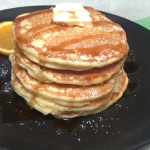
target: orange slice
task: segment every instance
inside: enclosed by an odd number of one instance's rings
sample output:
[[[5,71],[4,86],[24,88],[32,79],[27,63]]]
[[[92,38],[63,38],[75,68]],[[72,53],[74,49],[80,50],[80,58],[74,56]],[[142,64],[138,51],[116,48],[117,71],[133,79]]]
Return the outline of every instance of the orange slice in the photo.
[[[24,13],[19,15],[16,17],[17,18],[28,15],[30,13]]]
[[[12,30],[12,26],[13,22],[11,21],[3,21],[5,22],[1,22],[0,25],[0,53],[4,55],[9,55],[9,54],[14,52],[14,43]]]
[[[14,44],[13,35],[12,28],[13,22],[11,21],[3,21],[5,22],[1,22],[0,25],[0,54],[7,55],[8,55],[14,52]],[[18,15],[16,18],[24,16],[30,14],[28,13],[25,13]]]

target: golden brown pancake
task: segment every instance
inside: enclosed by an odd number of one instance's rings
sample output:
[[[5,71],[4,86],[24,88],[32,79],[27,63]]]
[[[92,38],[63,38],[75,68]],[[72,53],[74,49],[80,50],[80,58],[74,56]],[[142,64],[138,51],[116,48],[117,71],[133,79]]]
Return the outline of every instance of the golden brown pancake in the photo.
[[[102,83],[109,79],[117,72],[121,69],[124,63],[125,57],[124,57],[120,60],[114,63],[104,67],[100,68],[93,68],[89,70],[83,71],[78,71],[62,70],[52,69],[38,65],[39,64],[35,63],[29,59],[22,53],[16,50],[15,53],[14,59],[16,59],[18,65],[23,68],[27,70],[30,75],[34,78],[42,82],[51,83],[53,82],[58,83],[64,84],[83,85],[88,85]]]
[[[19,80],[24,87],[29,91],[34,94],[39,95],[42,97],[45,97],[51,99],[55,99],[70,102],[79,101],[79,102],[83,101],[92,100],[99,98],[107,94],[112,91],[116,83],[119,78],[119,73],[120,75],[121,70],[114,75],[113,76],[112,78],[105,82],[100,84],[95,84],[87,86],[72,85],[52,83],[43,83],[37,80],[30,76],[26,70],[22,68],[17,65],[16,61],[10,57],[12,64],[13,71],[15,75]]]
[[[71,70],[78,71],[85,70],[97,67],[102,67],[115,62],[119,60],[128,53],[129,48],[126,39],[126,35],[124,31],[121,26],[111,21],[107,18],[101,13],[89,7],[84,8],[89,12],[93,22],[93,27],[82,27],[76,26],[70,27],[65,25],[57,24],[52,21],[52,9],[38,11],[32,13],[28,15],[14,20],[13,29],[14,38],[17,45],[17,49],[23,53],[31,60],[41,65],[46,67],[51,68],[62,70]]]
[[[112,105],[117,101],[119,100],[119,99],[123,94],[127,87],[128,83],[128,79],[126,74],[124,73],[122,73],[121,82],[119,88],[119,92],[117,93],[113,93],[110,101],[107,102],[102,104],[103,105],[101,105],[96,109],[91,111],[77,112],[63,112],[57,116],[56,114],[55,117],[57,118],[71,118],[79,116],[85,116],[98,113],[99,112],[103,111],[108,108]]]
[[[12,84],[15,91],[26,100],[29,105],[46,115],[47,114],[51,113],[52,114],[56,117],[59,118],[71,118],[79,116],[83,116],[96,113],[104,110],[110,106],[115,102],[121,97],[123,93],[126,88],[128,81],[126,74],[123,72],[121,75],[121,81],[119,85],[119,89],[117,93],[112,92],[108,94],[103,97],[90,102],[89,103],[79,107],[76,107],[72,105],[70,108],[70,106],[66,107],[68,106],[59,105],[50,101],[45,100],[42,96],[42,98],[40,98],[32,93],[31,93],[22,86],[21,82],[17,79],[15,75],[12,72],[13,82]],[[42,100],[42,101],[39,100],[43,99]]]

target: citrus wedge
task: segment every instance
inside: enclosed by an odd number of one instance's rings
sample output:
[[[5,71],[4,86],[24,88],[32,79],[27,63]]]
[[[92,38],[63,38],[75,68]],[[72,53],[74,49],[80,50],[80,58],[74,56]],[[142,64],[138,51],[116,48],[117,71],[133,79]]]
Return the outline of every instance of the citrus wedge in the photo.
[[[10,55],[9,54],[14,52],[14,43],[12,30],[12,26],[13,22],[11,21],[3,21],[5,22],[1,22],[0,25],[0,54],[6,55]]]

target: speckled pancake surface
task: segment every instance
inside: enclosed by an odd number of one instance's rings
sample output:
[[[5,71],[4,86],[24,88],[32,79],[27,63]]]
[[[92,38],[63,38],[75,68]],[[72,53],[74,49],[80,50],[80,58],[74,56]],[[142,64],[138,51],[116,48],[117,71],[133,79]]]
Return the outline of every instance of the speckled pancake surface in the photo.
[[[55,99],[70,102],[79,101],[77,102],[93,100],[101,97],[107,94],[112,91],[116,83],[120,76],[119,75],[122,71],[122,69],[115,74],[112,78],[105,82],[101,84],[95,84],[87,86],[61,84],[53,83],[44,83],[37,80],[30,76],[26,70],[18,66],[16,62],[11,56],[10,59],[12,62],[13,71],[15,75],[19,80],[24,87],[29,91],[34,94],[39,95],[42,97],[45,97],[51,99]]]
[[[126,35],[124,31],[121,26],[111,21],[107,18],[101,13],[89,7],[84,7],[90,14],[93,23],[93,27],[80,27],[76,26],[72,27],[69,27],[65,25],[57,24],[52,21],[52,9],[43,10],[35,12],[23,17],[18,18],[14,20],[13,28],[13,32],[15,41],[18,46],[18,50],[25,54],[28,58],[37,63],[41,65],[46,67],[51,68],[62,70],[71,70],[78,71],[85,70],[97,67],[102,67],[115,62],[119,60],[128,53],[129,48],[126,39]]]
[[[40,64],[35,63],[29,59],[22,53],[16,50],[14,58],[19,66],[27,70],[30,75],[34,78],[42,82],[51,83],[53,82],[58,83],[67,84],[82,85],[86,85],[97,84],[102,83],[109,79],[117,72],[121,69],[124,63],[125,57],[124,57],[120,60],[114,63],[104,67],[100,68],[93,68],[89,70],[84,71],[80,71],[62,70],[52,69],[45,67],[38,65]]]
[[[91,114],[94,114],[104,110],[110,106],[118,100],[122,95],[126,88],[128,81],[126,74],[123,71],[121,74],[121,78],[118,85],[117,91],[114,90],[108,94],[104,96],[103,97],[90,102],[82,106],[78,106],[78,107],[71,105],[73,106],[66,106],[55,103],[45,99],[45,98],[37,96],[39,95],[34,95],[31,91],[31,93],[27,90],[24,87],[12,71],[12,77],[13,79],[12,84],[15,91],[26,100],[27,104],[28,104],[37,110],[41,112],[46,115],[50,113],[54,115],[55,117],[60,118],[71,118],[79,116],[83,116]]]

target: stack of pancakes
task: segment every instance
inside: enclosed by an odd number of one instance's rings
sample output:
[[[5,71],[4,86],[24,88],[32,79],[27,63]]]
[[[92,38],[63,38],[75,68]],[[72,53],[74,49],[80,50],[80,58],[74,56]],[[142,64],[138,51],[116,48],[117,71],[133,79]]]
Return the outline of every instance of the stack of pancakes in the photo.
[[[53,14],[52,9],[37,11],[25,16],[15,19],[13,26],[13,30],[15,45],[15,52],[9,56],[12,64],[12,86],[15,92],[26,100],[27,104],[46,115],[50,113],[51,114],[58,118],[72,118],[78,116],[83,116],[99,112],[107,108],[114,103],[121,97],[127,86],[128,79],[123,69],[123,65],[129,49],[127,42],[125,33],[121,26],[111,21],[101,13],[89,7],[84,8],[89,12],[92,19],[92,27],[84,27],[74,26],[70,27],[63,24],[57,24],[52,21]]]

